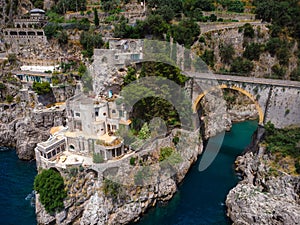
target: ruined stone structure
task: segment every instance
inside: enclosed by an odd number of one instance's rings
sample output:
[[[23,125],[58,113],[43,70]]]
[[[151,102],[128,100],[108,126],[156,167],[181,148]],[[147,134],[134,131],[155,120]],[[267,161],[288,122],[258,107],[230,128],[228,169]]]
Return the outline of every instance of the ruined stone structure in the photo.
[[[127,113],[122,106],[118,106],[114,100],[114,97],[107,99],[103,96],[98,98],[89,98],[83,95],[77,95],[66,101],[67,121],[68,127],[56,127],[52,129],[50,138],[45,142],[39,143],[35,149],[36,158],[38,167],[48,168],[54,166],[64,168],[68,166],[81,165],[89,165],[93,164],[92,157],[95,154],[99,154],[101,158],[105,161],[124,155],[124,144],[122,138],[113,134],[122,126],[126,129],[130,124],[131,122],[128,118]]]
[[[4,38],[5,42],[11,45],[29,45],[44,44],[48,41],[42,28],[47,22],[46,18],[45,17],[45,11],[40,9],[32,9],[29,16],[23,16],[18,18],[14,20],[14,27],[12,28],[5,28],[3,32],[4,34]]]
[[[117,86],[121,86],[123,79],[118,79],[118,77],[122,78],[122,70],[127,66],[131,64],[140,62],[143,58],[143,40],[127,39],[109,39],[109,49],[94,49],[94,60],[91,71],[91,74],[93,74],[93,86],[95,93],[105,92],[110,89],[113,85]]]

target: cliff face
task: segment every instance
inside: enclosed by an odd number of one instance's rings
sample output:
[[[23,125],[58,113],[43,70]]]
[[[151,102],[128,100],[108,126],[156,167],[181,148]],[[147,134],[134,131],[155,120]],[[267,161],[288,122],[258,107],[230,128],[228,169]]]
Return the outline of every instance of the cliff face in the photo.
[[[34,158],[34,149],[37,143],[47,140],[50,134],[49,131],[51,127],[64,125],[66,117],[64,107],[45,109],[38,109],[39,105],[46,105],[55,102],[61,102],[72,96],[74,93],[74,87],[70,86],[62,88],[53,88],[50,96],[37,96],[34,92],[22,89],[19,83],[16,83],[19,85],[5,83],[5,89],[0,91],[0,100],[4,101],[5,97],[9,96],[13,97],[13,103],[0,103],[0,141],[1,145],[15,147],[19,158],[25,160],[30,160]]]
[[[34,149],[37,143],[44,141],[49,137],[49,131],[51,127],[56,126],[63,125],[65,116],[65,111],[34,112],[27,108],[27,110],[19,104],[10,105],[8,109],[4,109],[7,107],[5,105],[1,107],[0,116],[0,143],[5,146],[9,146],[16,147],[17,153],[19,158],[25,160],[29,160],[34,158]]]
[[[264,153],[264,149],[261,147],[257,155],[251,152],[237,158],[236,162],[237,166],[237,171],[243,175],[243,180],[234,188],[230,191],[225,202],[228,208],[228,215],[235,225],[242,224],[297,224],[300,220],[300,176],[292,176],[282,172],[275,176],[268,165],[270,161],[269,157]]]
[[[184,137],[181,132],[181,139],[185,139],[177,144],[176,149],[177,153],[166,160],[159,162],[159,152],[162,147],[172,146],[172,137],[168,137],[152,141],[139,152],[113,163],[109,162],[101,166],[105,169],[97,169],[97,165],[92,169],[85,168],[59,170],[64,179],[68,192],[68,196],[64,203],[65,209],[54,215],[47,214],[37,197],[36,211],[38,224],[79,224],[83,225],[88,224],[126,224],[138,220],[143,213],[150,207],[154,206],[159,201],[166,201],[172,198],[177,189],[177,184],[181,182],[191,166],[197,159],[202,150],[202,143],[197,143],[198,138],[198,132],[196,132]],[[130,163],[130,157],[135,157],[135,166]]]

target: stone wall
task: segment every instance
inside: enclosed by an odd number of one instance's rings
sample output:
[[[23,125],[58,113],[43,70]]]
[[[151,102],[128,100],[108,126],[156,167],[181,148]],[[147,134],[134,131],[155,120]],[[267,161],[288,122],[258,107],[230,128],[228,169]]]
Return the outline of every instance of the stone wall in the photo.
[[[261,110],[263,114],[263,124],[269,121],[273,123],[277,128],[281,128],[289,126],[300,126],[300,90],[299,83],[295,82],[290,82],[291,84],[284,85],[284,82],[277,82],[282,84],[275,85],[252,82],[232,81],[218,79],[212,80],[204,80],[196,80],[194,84],[193,95],[193,102],[195,103],[198,96],[206,90],[210,90],[214,87],[225,85],[230,88],[231,86],[235,89],[240,89],[250,94],[254,101],[253,103],[257,104],[257,110],[260,111]],[[220,98],[224,98],[221,95]]]

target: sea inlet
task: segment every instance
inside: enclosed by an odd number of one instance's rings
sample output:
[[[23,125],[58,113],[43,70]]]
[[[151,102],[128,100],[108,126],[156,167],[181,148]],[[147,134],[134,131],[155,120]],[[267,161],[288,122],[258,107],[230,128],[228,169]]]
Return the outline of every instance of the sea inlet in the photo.
[[[252,134],[257,128],[257,121],[247,121],[234,124],[230,132],[226,132],[221,149],[214,161],[205,171],[199,172],[198,168],[201,156],[199,158],[197,162],[191,169],[171,201],[163,204],[159,204],[155,207],[149,210],[137,224],[140,225],[151,225],[155,224],[168,225],[179,225],[193,224],[197,225],[230,224],[229,220],[226,216],[226,209],[225,202],[226,196],[230,189],[234,187],[239,180],[238,176],[234,173],[234,162],[236,157],[242,153],[246,146],[250,143]],[[32,199],[32,193],[34,177],[37,173],[36,167],[34,161],[26,162],[19,160],[14,150],[6,148],[0,148],[0,178],[1,182],[0,189],[0,225],[35,225],[36,221],[34,205],[34,199]],[[211,141],[218,140],[218,137],[214,137]]]

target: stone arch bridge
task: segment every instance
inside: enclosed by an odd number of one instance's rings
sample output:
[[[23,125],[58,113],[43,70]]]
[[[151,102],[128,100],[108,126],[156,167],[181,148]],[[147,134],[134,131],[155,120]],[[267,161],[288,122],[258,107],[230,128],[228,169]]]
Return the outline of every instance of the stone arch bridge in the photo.
[[[193,103],[193,110],[196,114],[201,99],[207,95],[217,90],[228,89],[235,90],[247,96],[256,106],[259,116],[259,124],[262,125],[269,121],[273,123],[277,128],[281,128],[289,126],[300,126],[300,82],[292,81],[268,79],[249,77],[233,76],[217,74],[188,74],[191,78],[186,87],[189,93]]]

